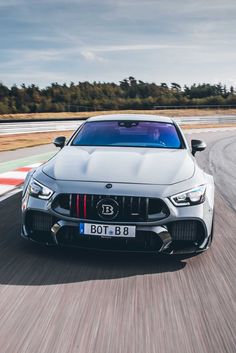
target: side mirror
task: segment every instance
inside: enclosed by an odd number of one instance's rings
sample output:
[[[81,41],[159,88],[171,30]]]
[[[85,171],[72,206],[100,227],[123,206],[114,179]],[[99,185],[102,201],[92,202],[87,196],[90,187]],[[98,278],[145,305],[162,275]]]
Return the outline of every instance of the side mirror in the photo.
[[[206,143],[200,140],[191,140],[191,143],[192,153],[194,157],[197,151],[198,152],[205,150],[206,146]]]
[[[66,138],[67,137],[61,136],[57,137],[56,137],[53,142],[56,147],[63,148],[65,144]]]

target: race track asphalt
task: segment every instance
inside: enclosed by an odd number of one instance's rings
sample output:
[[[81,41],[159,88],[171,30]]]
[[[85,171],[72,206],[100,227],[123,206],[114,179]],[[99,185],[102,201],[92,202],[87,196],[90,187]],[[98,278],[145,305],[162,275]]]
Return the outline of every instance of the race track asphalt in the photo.
[[[197,156],[198,161],[205,170],[213,172],[216,181],[215,230],[214,242],[208,251],[197,256],[183,258],[179,257],[127,254],[108,254],[65,249],[48,248],[29,243],[20,238],[20,193],[0,203],[0,349],[1,353],[126,353],[236,353],[236,151],[236,132],[230,132],[197,134],[188,136],[202,138],[208,143],[208,149]]]

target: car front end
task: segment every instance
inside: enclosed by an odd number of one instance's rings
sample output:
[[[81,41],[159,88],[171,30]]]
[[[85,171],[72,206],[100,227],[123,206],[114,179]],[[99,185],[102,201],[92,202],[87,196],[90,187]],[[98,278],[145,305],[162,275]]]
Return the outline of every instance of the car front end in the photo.
[[[207,249],[210,245],[213,233],[214,187],[213,177],[200,170],[189,148],[164,150],[128,147],[122,148],[115,146],[111,149],[103,146],[90,146],[76,147],[69,144],[50,161],[30,173],[26,179],[23,192],[22,211],[23,218],[22,227],[22,237],[48,245],[65,246],[114,251],[135,251],[172,254],[177,253],[191,253],[200,252]]]

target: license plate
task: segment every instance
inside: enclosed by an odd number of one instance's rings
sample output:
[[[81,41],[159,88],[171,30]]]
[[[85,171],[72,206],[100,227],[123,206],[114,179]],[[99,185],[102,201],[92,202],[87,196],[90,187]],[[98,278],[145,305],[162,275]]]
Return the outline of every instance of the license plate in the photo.
[[[110,237],[131,238],[135,238],[136,228],[135,226],[111,225],[103,224],[100,224],[80,223],[80,234],[83,235],[92,235],[104,237]]]

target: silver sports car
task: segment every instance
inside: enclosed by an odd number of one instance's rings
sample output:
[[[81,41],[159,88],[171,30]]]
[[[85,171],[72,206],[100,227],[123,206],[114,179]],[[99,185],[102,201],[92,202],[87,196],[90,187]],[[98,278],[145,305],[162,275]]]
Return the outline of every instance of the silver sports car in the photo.
[[[90,118],[79,127],[67,142],[64,136],[56,138],[53,143],[61,149],[53,158],[28,174],[24,185],[22,207],[23,216],[22,237],[47,245],[74,246],[104,250],[158,252],[167,253],[194,253],[208,249],[213,237],[214,185],[213,177],[205,173],[197,164],[194,156],[196,152],[204,150],[206,146],[204,142],[192,139],[190,148],[178,125],[170,118],[151,115],[107,115]]]

